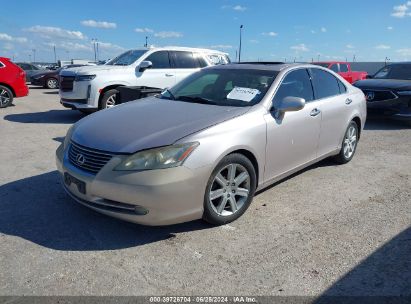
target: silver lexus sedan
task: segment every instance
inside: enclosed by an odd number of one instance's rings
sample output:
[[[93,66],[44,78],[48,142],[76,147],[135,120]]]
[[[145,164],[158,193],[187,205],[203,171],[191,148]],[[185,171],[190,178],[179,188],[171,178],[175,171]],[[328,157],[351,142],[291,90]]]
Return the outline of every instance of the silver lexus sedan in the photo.
[[[212,67],[201,70],[159,95],[123,104],[91,115],[81,120],[71,127],[63,143],[57,150],[56,162],[66,191],[76,201],[99,212],[132,222],[148,225],[168,225],[202,218],[210,223],[219,225],[233,221],[242,215],[250,205],[256,191],[262,189],[287,176],[327,157],[332,157],[338,162],[344,164],[353,158],[366,118],[366,102],[362,92],[331,71],[318,66],[298,64],[264,63],[245,63]]]

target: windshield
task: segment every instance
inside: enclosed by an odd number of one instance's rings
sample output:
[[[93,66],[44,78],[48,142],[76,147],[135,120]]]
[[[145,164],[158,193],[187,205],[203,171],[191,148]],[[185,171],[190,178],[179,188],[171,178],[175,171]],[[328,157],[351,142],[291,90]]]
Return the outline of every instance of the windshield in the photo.
[[[164,91],[159,98],[168,99],[173,99],[186,102],[209,104],[223,106],[235,106],[242,107],[255,105],[262,100],[278,73],[274,71],[260,70],[232,69],[221,69],[214,68],[210,69],[205,69],[191,75],[169,90]]]
[[[148,51],[146,50],[130,50],[112,59],[105,64],[108,65],[118,65],[125,66],[129,65],[133,63],[137,60],[144,54]]]
[[[411,80],[411,65],[402,64],[404,65],[397,64],[399,65],[393,65],[387,66],[383,68],[376,73],[373,78],[378,79],[396,79]]]

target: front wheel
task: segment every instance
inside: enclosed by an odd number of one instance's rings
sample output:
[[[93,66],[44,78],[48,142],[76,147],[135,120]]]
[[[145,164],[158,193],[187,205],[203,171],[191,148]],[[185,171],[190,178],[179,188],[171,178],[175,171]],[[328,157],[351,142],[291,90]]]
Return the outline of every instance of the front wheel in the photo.
[[[100,108],[100,109],[104,109],[114,107],[117,103],[117,95],[118,91],[115,89],[111,89],[104,93],[101,99]]]
[[[11,91],[11,90],[6,87],[2,86],[0,86],[0,108],[4,108],[10,106],[12,103],[13,99],[13,95]]]
[[[231,222],[239,218],[247,209],[251,203],[256,189],[256,175],[254,167],[250,160],[242,154],[232,154],[225,157],[216,167],[211,175],[207,185],[204,200],[204,210],[203,219],[211,224],[220,225]]]
[[[347,128],[342,144],[342,146],[340,152],[335,158],[335,159],[338,163],[343,164],[348,163],[353,157],[355,153],[357,147],[358,139],[358,128],[357,124],[353,121],[352,120]]]

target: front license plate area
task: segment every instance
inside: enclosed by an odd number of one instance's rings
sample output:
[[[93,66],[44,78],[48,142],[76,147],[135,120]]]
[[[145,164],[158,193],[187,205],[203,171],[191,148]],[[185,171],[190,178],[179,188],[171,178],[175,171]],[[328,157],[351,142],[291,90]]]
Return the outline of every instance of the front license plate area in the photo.
[[[70,186],[72,183],[76,185],[79,192],[83,194],[86,194],[86,183],[80,180],[66,172],[64,174],[64,181],[67,186]]]

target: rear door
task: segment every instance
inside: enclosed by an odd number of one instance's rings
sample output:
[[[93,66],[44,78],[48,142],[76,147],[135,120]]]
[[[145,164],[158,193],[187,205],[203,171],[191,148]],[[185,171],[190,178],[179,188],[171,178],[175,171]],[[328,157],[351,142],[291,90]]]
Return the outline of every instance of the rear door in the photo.
[[[267,124],[267,141],[266,158],[265,181],[269,181],[279,176],[313,160],[316,158],[321,124],[321,113],[318,109],[318,102],[314,100],[314,96],[309,74],[306,68],[291,71],[286,75],[281,84],[274,97],[273,104],[274,110],[264,116]],[[274,117],[275,108],[275,104],[288,96],[304,98],[307,101],[304,108],[295,112],[286,112],[283,117],[279,119]]]
[[[321,123],[321,129],[318,150],[318,155],[319,157],[338,149],[341,143],[341,140],[347,126],[347,122],[349,119],[351,105],[349,96],[347,96],[347,90],[344,84],[332,74],[322,69],[310,68],[310,74],[311,74],[315,97],[317,101],[318,108],[321,112],[322,116]]]
[[[173,86],[176,82],[176,79],[174,70],[171,66],[170,55],[168,51],[155,51],[143,60],[152,62],[152,67],[142,72],[136,71],[136,80],[135,85],[141,86],[145,86],[163,89]]]
[[[200,67],[200,62],[198,58],[199,56],[195,53],[187,51],[170,51],[172,64],[175,69],[176,82],[179,82],[186,77],[195,72],[200,70],[201,66]]]

